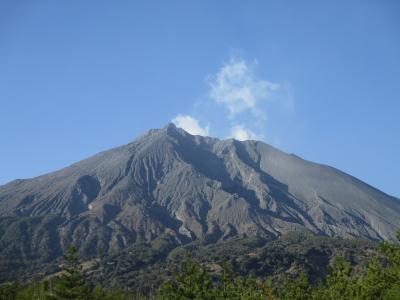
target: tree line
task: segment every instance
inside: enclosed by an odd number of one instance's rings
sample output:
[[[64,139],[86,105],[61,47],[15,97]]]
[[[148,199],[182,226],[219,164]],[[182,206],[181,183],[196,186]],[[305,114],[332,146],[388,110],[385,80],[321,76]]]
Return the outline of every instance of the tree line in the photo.
[[[364,300],[386,299],[391,300],[400,299],[400,243],[382,242],[377,252],[371,259],[363,271],[355,273],[350,263],[342,259],[338,259],[326,278],[317,283],[311,283],[305,273],[301,273],[296,276],[289,276],[281,283],[236,274],[228,264],[224,264],[221,272],[217,274],[208,271],[204,266],[189,259],[183,262],[181,266],[177,268],[172,279],[163,283],[154,295],[133,295],[126,292],[114,290],[108,290],[99,285],[93,286],[88,283],[82,270],[76,248],[71,246],[65,255],[62,270],[59,275],[53,278],[24,285],[16,283],[8,283],[0,286],[0,300],[31,300],[35,299],[56,300],[129,300],[150,299],[163,300],[182,299],[215,300],[219,299],[256,300],[345,300],[349,299]],[[396,236],[400,242],[400,231]]]

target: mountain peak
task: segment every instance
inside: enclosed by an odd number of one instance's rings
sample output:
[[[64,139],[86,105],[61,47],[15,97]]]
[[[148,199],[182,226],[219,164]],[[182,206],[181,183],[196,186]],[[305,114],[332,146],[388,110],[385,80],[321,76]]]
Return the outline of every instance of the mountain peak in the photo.
[[[186,132],[186,131],[180,128],[177,128],[175,124],[171,122],[161,128],[154,128],[149,130],[142,135],[139,135],[135,140],[155,135],[168,135],[174,137],[178,135],[183,136],[189,133]]]
[[[106,151],[61,170],[37,178],[14,182],[0,187],[0,222],[0,233],[11,248],[0,249],[0,255],[6,255],[8,249],[24,249],[25,245],[39,245],[43,236],[38,232],[45,232],[51,241],[44,252],[42,248],[29,247],[33,252],[28,257],[38,257],[44,253],[59,253],[65,245],[61,241],[75,241],[90,255],[103,255],[105,251],[111,253],[124,249],[137,241],[149,240],[168,235],[181,244],[201,237],[215,241],[237,236],[278,236],[296,230],[306,230],[316,234],[340,237],[360,237],[372,239],[395,239],[394,233],[400,226],[400,203],[395,199],[346,174],[335,169],[296,158],[262,142],[252,141],[221,140],[209,137],[194,136],[170,123],[160,129],[154,129],[129,144]],[[24,234],[18,239],[14,238],[16,228],[25,228],[35,234]],[[27,256],[25,252],[15,254],[21,258]]]
[[[177,127],[173,122],[167,124],[167,125],[160,129],[158,130],[160,131],[171,137],[177,138],[182,137],[189,137],[191,136],[196,137],[200,137],[206,139],[216,139],[206,136],[195,135],[190,133],[184,129],[180,127]]]
[[[166,125],[165,125],[163,129],[168,130],[177,130],[177,128],[175,124],[171,122],[170,122]]]
[[[163,128],[161,129],[164,131],[168,134],[173,136],[177,134],[181,135],[183,134],[187,134],[187,132],[181,128],[176,127],[176,125],[174,123],[170,122]]]

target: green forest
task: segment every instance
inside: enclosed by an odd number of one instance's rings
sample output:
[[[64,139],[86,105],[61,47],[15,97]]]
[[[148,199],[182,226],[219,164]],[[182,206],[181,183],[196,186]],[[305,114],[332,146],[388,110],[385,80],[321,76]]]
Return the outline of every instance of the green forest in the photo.
[[[218,272],[211,272],[200,263],[189,258],[173,271],[173,275],[150,293],[142,294],[103,287],[88,281],[81,265],[79,256],[75,247],[71,246],[65,255],[61,270],[57,275],[40,281],[23,284],[17,282],[5,283],[0,286],[0,300],[63,299],[97,299],[101,300],[156,299],[255,299],[273,299],[292,300],[315,299],[389,299],[400,299],[400,247],[399,243],[382,242],[375,253],[361,270],[355,270],[351,263],[343,258],[338,258],[330,268],[329,274],[324,278],[313,283],[305,272],[298,272],[298,274],[287,276],[282,280],[276,281],[272,278],[263,278],[250,275],[243,276],[234,271],[231,265],[227,261]],[[400,243],[400,231],[397,236]]]

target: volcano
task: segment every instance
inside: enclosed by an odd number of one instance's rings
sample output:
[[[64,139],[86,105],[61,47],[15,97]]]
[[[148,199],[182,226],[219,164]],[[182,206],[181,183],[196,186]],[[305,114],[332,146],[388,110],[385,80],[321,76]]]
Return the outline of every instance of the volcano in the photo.
[[[30,179],[13,181],[0,187],[0,256],[28,262],[39,258],[49,261],[61,256],[68,246],[74,244],[83,255],[104,255],[117,252],[138,241],[150,241],[160,236],[167,236],[180,244],[200,239],[206,239],[212,242],[238,237],[265,236],[273,238],[292,231],[304,231],[323,236],[349,238],[357,237],[375,240],[394,240],[396,230],[400,229],[400,201],[343,172],[331,167],[304,160],[295,155],[285,153],[261,141],[239,141],[232,139],[222,140],[214,138],[192,135],[170,123],[164,128],[151,130],[128,144],[103,152],[58,171]]]

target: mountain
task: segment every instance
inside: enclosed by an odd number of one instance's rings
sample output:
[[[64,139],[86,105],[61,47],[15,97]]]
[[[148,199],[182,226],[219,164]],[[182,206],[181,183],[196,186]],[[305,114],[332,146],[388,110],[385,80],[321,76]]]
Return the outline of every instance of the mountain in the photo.
[[[208,137],[194,136],[170,124],[163,128],[149,131],[129,144],[103,152],[58,171],[31,179],[13,181],[0,187],[0,264],[16,268],[35,262],[45,263],[57,260],[69,245],[75,244],[83,256],[102,256],[118,252],[139,241],[151,241],[161,237],[171,240],[178,245],[201,239],[213,242],[239,237],[261,236],[271,238],[293,231],[311,232],[317,235],[346,238],[357,237],[375,240],[394,240],[396,230],[400,229],[400,201],[374,188],[351,176],[331,167],[310,162],[283,152],[260,141],[221,140]]]

